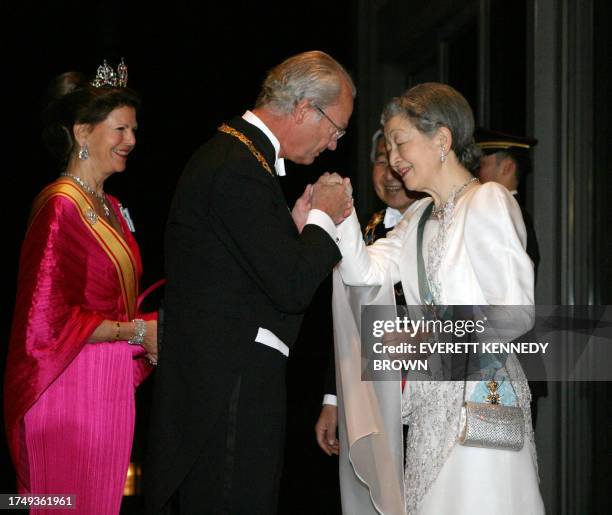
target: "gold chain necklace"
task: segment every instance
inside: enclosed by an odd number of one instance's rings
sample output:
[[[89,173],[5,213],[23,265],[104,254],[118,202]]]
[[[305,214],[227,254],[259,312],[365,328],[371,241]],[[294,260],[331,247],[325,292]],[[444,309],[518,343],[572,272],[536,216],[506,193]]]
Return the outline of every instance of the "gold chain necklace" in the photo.
[[[244,144],[246,145],[249,150],[262,166],[269,174],[273,176],[275,175],[272,171],[268,163],[262,154],[255,147],[252,142],[249,138],[239,131],[231,127],[226,124],[223,124],[217,129],[221,132],[226,133],[240,140]]]

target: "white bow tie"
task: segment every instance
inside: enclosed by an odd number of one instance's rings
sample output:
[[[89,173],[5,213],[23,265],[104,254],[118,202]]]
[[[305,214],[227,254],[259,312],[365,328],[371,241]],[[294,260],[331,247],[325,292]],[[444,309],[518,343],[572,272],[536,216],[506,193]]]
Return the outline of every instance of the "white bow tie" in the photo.
[[[393,208],[387,207],[385,214],[384,221],[383,221],[385,228],[389,229],[393,227],[403,219],[403,214],[398,210]]]

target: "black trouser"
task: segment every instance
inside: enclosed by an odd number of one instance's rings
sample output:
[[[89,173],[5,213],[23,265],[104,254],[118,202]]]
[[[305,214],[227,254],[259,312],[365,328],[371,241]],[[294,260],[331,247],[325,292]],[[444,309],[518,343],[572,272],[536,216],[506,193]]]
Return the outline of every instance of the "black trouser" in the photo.
[[[249,365],[235,381],[224,420],[218,431],[202,443],[202,452],[172,498],[165,512],[184,515],[217,514],[259,514],[264,515],[276,513],[282,467],[286,417],[286,382],[285,378],[286,358],[280,352],[254,342],[253,358]]]

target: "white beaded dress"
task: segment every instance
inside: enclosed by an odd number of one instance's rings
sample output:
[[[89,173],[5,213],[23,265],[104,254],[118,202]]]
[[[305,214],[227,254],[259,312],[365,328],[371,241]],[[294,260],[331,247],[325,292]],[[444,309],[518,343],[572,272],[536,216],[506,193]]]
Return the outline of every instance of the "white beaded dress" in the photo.
[[[527,382],[516,356],[510,355],[506,362],[506,369],[525,419],[525,444],[520,452],[469,447],[457,444],[460,409],[463,399],[464,382],[460,381],[407,381],[402,400],[402,419],[410,426],[406,444],[405,497],[406,513],[410,515],[473,515],[494,513],[498,515],[538,515],[545,512],[538,485],[537,462],[529,405],[531,398]],[[533,305],[533,266],[525,250],[526,232],[518,204],[504,187],[494,182],[470,187],[457,200],[454,208],[440,219],[432,218],[426,222],[423,239],[423,256],[430,286],[436,305]],[[338,268],[345,285],[361,286],[391,284],[401,280],[407,305],[421,305],[416,258],[418,220],[432,199],[424,199],[385,237],[366,248],[361,241],[358,221],[354,213],[339,228],[339,243],[343,258]],[[476,383],[468,382],[466,397],[470,397]]]

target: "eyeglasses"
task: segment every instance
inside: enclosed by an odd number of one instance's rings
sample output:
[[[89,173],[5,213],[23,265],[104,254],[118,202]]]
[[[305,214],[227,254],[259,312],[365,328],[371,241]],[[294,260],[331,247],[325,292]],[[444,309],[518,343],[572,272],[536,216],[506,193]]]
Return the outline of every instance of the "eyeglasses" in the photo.
[[[315,104],[311,104],[314,108],[330,122],[335,129],[333,136],[332,136],[335,141],[339,140],[343,136],[345,136],[346,130],[337,125],[325,112],[322,108]]]

